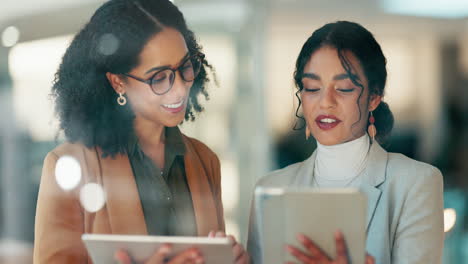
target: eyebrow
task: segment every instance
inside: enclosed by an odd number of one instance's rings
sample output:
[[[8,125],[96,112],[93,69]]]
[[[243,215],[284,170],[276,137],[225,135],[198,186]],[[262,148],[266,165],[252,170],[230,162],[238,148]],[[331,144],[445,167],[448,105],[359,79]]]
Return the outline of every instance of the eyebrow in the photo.
[[[360,79],[357,75],[353,74],[351,76],[347,73],[344,73],[336,75],[333,78],[333,80],[337,81],[342,80],[349,79],[347,78],[351,79],[351,77],[356,78],[354,79],[360,80]],[[304,73],[302,76],[302,78],[306,78],[316,80],[321,80],[320,76],[314,73]]]
[[[150,73],[156,71],[164,69],[169,69],[172,67],[169,65],[164,65],[162,66],[154,67],[149,70],[146,73],[145,71],[145,75]],[[189,52],[187,52],[185,56],[179,61],[179,65],[186,60],[189,56]]]

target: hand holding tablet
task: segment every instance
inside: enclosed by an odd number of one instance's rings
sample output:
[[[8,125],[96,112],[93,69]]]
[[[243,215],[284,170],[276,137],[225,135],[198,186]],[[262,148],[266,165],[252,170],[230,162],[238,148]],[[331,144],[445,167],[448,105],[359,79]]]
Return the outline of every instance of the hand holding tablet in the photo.
[[[255,196],[257,217],[261,235],[262,253],[263,263],[269,263],[295,261],[301,261],[301,263],[316,263],[318,258],[325,263],[365,263],[365,245],[366,211],[367,204],[366,197],[357,190],[349,189],[337,189],[321,190],[306,188],[263,188],[256,188]],[[335,234],[339,229],[343,234]]]
[[[150,264],[172,264],[193,263],[200,264],[205,263],[200,251],[196,248],[190,248],[183,251],[177,254],[173,255],[173,257],[169,259],[172,250],[172,246],[170,244],[166,244],[159,247],[152,256],[147,259],[140,261],[136,261],[126,250],[122,249],[117,251],[114,256],[119,264],[135,264],[139,263]]]
[[[207,264],[226,263],[234,263],[233,246],[231,239],[227,237],[178,237],[156,236],[122,235],[84,234],[82,237],[90,256],[94,263],[115,263],[117,257],[120,262],[126,264],[151,264],[168,263],[172,264],[187,263],[203,263]]]

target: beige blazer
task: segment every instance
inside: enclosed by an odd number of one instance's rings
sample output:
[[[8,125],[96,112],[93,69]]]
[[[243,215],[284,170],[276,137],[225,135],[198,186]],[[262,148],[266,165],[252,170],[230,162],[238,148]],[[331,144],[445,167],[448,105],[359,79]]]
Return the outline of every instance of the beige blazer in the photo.
[[[35,228],[34,263],[92,263],[80,238],[83,233],[118,234],[136,234],[143,235],[147,234],[146,225],[137,187],[129,160],[127,155],[118,155],[113,158],[109,157],[102,158],[102,153],[99,148],[88,148],[81,144],[66,143],[59,146],[47,155],[44,162],[36,211]],[[220,162],[215,153],[202,143],[189,137],[183,136],[186,148],[185,167],[188,183],[192,198],[198,235],[206,236],[210,230],[225,230],[221,195],[220,170]],[[82,176],[79,186],[70,191],[65,191],[57,184],[55,176],[55,166],[58,159],[66,155],[71,156],[78,160],[81,166]],[[94,213],[87,212],[81,205],[79,197],[81,187],[87,183],[97,183],[102,186],[106,195],[106,203],[102,209]]]
[[[388,153],[377,143],[373,143],[370,150],[368,165],[365,170],[364,177],[359,187],[361,192],[368,197],[367,218],[366,222],[367,230],[366,251],[373,256],[378,264],[440,264],[444,243],[443,210],[443,180],[440,170],[428,164],[416,161],[398,153]],[[313,182],[312,178],[316,151],[308,159],[273,172],[258,181],[257,186],[268,187],[311,187]],[[248,251],[252,257],[253,263],[258,264],[262,263],[262,241],[261,228],[257,222],[255,214],[255,202],[252,207],[248,244]]]

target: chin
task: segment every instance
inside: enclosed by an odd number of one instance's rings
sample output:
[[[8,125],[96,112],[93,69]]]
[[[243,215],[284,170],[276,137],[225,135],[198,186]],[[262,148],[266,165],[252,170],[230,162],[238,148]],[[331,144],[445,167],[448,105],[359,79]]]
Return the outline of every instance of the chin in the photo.
[[[178,117],[173,117],[165,121],[164,124],[167,127],[175,127],[182,123],[184,120],[185,116],[185,112],[182,114],[176,116]]]

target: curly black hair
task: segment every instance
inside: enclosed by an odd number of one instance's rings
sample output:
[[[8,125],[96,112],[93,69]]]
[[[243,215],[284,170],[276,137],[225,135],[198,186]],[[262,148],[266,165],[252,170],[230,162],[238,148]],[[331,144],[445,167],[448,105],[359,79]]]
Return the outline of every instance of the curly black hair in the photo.
[[[107,72],[118,74],[127,73],[139,64],[139,55],[145,45],[151,38],[165,27],[174,28],[182,34],[185,40],[190,54],[202,54],[202,47],[198,44],[193,32],[188,29],[183,15],[175,5],[168,0],[110,0],[101,6],[95,13],[90,20],[75,37],[66,51],[55,77],[52,89],[52,97],[55,101],[55,109],[60,122],[60,127],[69,141],[82,143],[88,147],[99,147],[103,152],[103,156],[125,153],[129,139],[135,135],[133,127],[134,114],[128,104],[122,107],[116,103],[117,96],[106,76]],[[203,108],[199,101],[199,94],[208,100],[208,94],[206,88],[208,79],[208,69],[214,73],[212,66],[203,58],[200,72],[194,81],[192,86],[184,120],[193,121],[196,113],[202,112]]]
[[[368,81],[369,96],[374,95],[383,96],[384,94],[387,76],[386,63],[386,59],[382,51],[380,46],[372,34],[360,24],[354,22],[344,21],[338,21],[333,23],[329,23],[314,31],[304,44],[297,58],[294,76],[295,84],[298,90],[296,93],[299,103],[296,113],[297,118],[304,119],[298,114],[301,104],[299,93],[303,88],[302,80],[304,68],[314,52],[320,48],[326,46],[336,48],[341,63],[355,85],[361,88],[361,92],[357,100],[357,105],[365,87],[356,79],[352,73],[351,64],[343,52],[350,51],[356,56],[363,68],[366,77]],[[373,112],[375,119],[375,125],[378,132],[376,136],[377,141],[381,143],[385,142],[389,136],[394,124],[394,120],[393,115],[387,103],[381,101],[377,108]],[[360,112],[360,121],[362,117]]]

